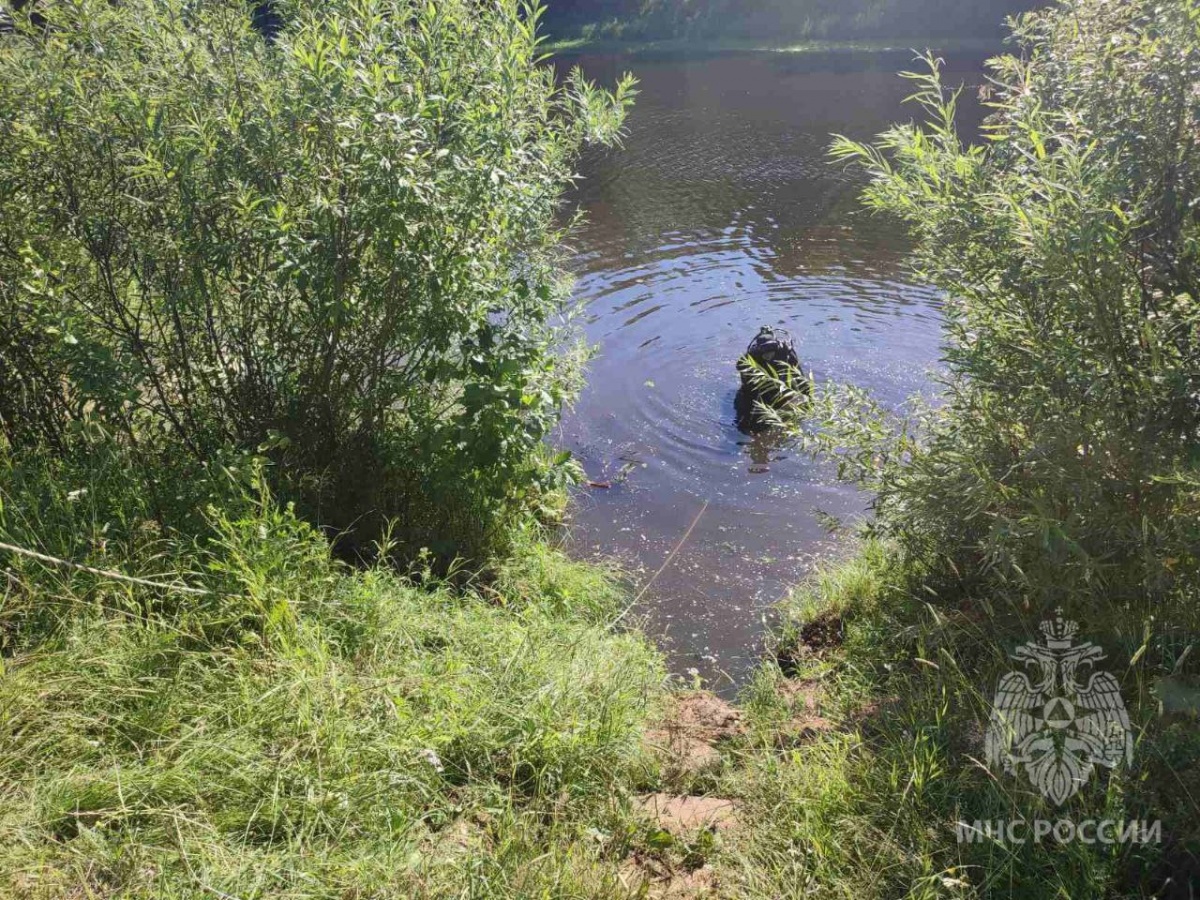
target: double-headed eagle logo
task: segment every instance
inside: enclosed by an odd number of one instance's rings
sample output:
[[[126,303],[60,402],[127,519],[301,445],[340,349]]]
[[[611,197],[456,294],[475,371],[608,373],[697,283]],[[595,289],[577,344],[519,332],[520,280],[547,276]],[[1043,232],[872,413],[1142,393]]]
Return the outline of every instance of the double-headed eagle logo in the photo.
[[[1030,642],[1017,648],[1012,657],[1033,671],[1012,671],[1003,676],[999,683],[985,739],[985,753],[989,767],[1001,766],[1015,776],[1023,765],[1031,781],[1046,798],[1060,805],[1073,796],[1091,776],[1097,764],[1112,768],[1132,761],[1133,739],[1128,716],[1115,676],[1106,672],[1085,672],[1106,656],[1100,648],[1090,643],[1072,645],[1079,629],[1077,623],[1063,619],[1061,613],[1041,623],[1042,644]]]

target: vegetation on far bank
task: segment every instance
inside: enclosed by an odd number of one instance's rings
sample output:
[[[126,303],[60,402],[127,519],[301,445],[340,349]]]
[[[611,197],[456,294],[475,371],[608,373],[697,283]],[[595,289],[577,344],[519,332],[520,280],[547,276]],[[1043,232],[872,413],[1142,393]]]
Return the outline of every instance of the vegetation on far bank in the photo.
[[[804,40],[737,38],[708,38],[704,39],[672,38],[639,40],[635,39],[578,37],[549,41],[546,45],[547,52],[567,56],[582,53],[610,53],[638,57],[680,57],[693,58],[711,55],[778,54],[832,55],[851,54],[903,54],[906,60],[911,57],[914,48],[930,49],[939,54],[975,54],[981,59],[993,54],[998,48],[998,40],[985,38],[950,38],[930,36],[916,36],[903,40],[871,39],[849,40]]]
[[[812,42],[898,41],[906,47],[929,40],[941,46],[947,40],[990,39],[992,47],[1003,33],[1004,19],[1042,5],[1034,0],[991,0],[969,3],[940,0],[856,0],[836,2],[825,0],[571,0],[557,0],[549,5],[546,17],[548,33],[554,42],[576,41],[597,46],[677,42],[700,47],[745,45],[751,48],[800,45]]]

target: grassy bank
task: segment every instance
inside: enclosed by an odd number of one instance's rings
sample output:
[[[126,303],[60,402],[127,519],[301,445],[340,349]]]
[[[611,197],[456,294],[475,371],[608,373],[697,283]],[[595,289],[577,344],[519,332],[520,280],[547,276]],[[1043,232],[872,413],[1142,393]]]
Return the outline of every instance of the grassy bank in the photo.
[[[1197,877],[1200,691],[1187,659],[1200,629],[1192,598],[1094,616],[1081,636],[1105,648],[1135,729],[1135,764],[1094,778],[1064,809],[1048,803],[1029,785],[984,766],[983,738],[998,678],[1015,665],[1007,654],[1033,636],[1023,602],[953,584],[888,545],[871,542],[797,591],[784,605],[776,658],[766,661],[737,711],[717,704],[707,719],[670,713],[685,697],[670,690],[658,652],[641,636],[610,629],[628,599],[613,578],[533,543],[467,589],[440,582],[429,570],[352,569],[331,560],[325,540],[285,510],[260,497],[225,504],[237,514],[213,513],[211,538],[180,543],[149,533],[124,550],[96,539],[89,565],[207,594],[184,594],[8,554],[0,624],[5,643],[0,688],[0,893],[16,898],[229,896],[243,898],[446,897],[948,897],[1175,896]],[[1143,845],[959,843],[963,823],[1041,816],[1162,822],[1162,842]],[[702,798],[731,817],[687,823],[647,808],[647,798]],[[28,543],[22,520],[30,498],[5,492],[3,542]]]
[[[1134,734],[1134,763],[1110,773],[1102,770],[1062,807],[1045,798],[1030,781],[988,767],[985,738],[1000,678],[1020,665],[1009,654],[1039,635],[1021,601],[937,585],[919,568],[898,563],[895,549],[870,543],[849,561],[833,565],[786,603],[781,666],[766,666],[745,703],[754,738],[745,745],[723,790],[743,801],[743,826],[724,849],[720,864],[732,897],[840,896],[853,897],[1190,897],[1200,879],[1200,730],[1200,689],[1187,663],[1187,650],[1200,634],[1200,625],[1191,597],[1150,609],[1118,609],[1081,623],[1079,642],[1093,641],[1108,653],[1097,667],[1118,677]],[[1038,818],[1051,822],[1161,822],[1161,840],[1105,843],[1082,839],[1033,841],[1033,826],[1016,833],[1022,844],[994,836],[960,839],[976,822],[1032,822]],[[814,708],[796,707],[795,696],[815,698]],[[822,727],[804,731],[817,715]]]
[[[254,502],[233,519],[218,514],[212,538],[201,550],[157,541],[145,561],[157,580],[207,590],[203,596],[156,589],[5,553],[7,581],[0,604],[5,651],[0,676],[0,895],[15,898],[116,897],[270,897],[274,898],[614,896],[622,850],[638,833],[629,787],[648,775],[641,742],[645,721],[661,703],[663,673],[657,652],[636,634],[615,634],[606,626],[621,610],[622,595],[609,578],[536,545],[521,551],[474,591],[440,586],[427,571],[403,577],[387,567],[357,572],[331,561],[325,540],[272,503]],[[8,527],[25,498],[3,495]],[[130,570],[131,562],[108,553],[103,567]]]

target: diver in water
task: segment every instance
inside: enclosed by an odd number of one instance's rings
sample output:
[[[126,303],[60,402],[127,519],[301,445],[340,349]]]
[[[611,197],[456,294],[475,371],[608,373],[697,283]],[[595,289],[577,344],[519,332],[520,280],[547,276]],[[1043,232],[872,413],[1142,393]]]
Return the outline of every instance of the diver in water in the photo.
[[[793,340],[786,331],[764,325],[736,364],[742,384],[735,398],[736,424],[740,431],[749,434],[763,430],[771,424],[762,414],[759,404],[775,409],[787,408],[810,394],[811,386],[803,374]]]

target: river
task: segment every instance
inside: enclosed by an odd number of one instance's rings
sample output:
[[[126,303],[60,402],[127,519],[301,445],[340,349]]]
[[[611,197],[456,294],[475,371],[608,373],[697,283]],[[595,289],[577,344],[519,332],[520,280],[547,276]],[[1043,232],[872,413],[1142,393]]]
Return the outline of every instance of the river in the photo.
[[[571,240],[587,339],[598,347],[585,392],[562,424],[558,443],[574,452],[592,481],[612,485],[581,490],[574,506],[568,541],[577,556],[614,558],[623,563],[641,589],[678,549],[630,614],[661,643],[676,673],[700,677],[723,694],[735,691],[759,662],[773,603],[835,547],[826,516],[850,523],[868,514],[870,498],[836,481],[831,468],[767,439],[750,439],[735,427],[736,360],[761,325],[783,326],[794,336],[805,368],[822,378],[862,385],[891,407],[929,388],[939,362],[941,308],[938,292],[918,283],[906,270],[907,241],[897,223],[859,208],[862,177],[830,164],[826,153],[833,133],[864,139],[917,112],[901,103],[913,86],[896,75],[913,57],[908,53],[759,54],[660,59],[584,56],[571,61],[605,84],[627,69],[641,80],[623,148],[586,154],[574,198],[587,219]],[[978,57],[948,61],[948,82],[968,82],[968,99],[983,80]]]

